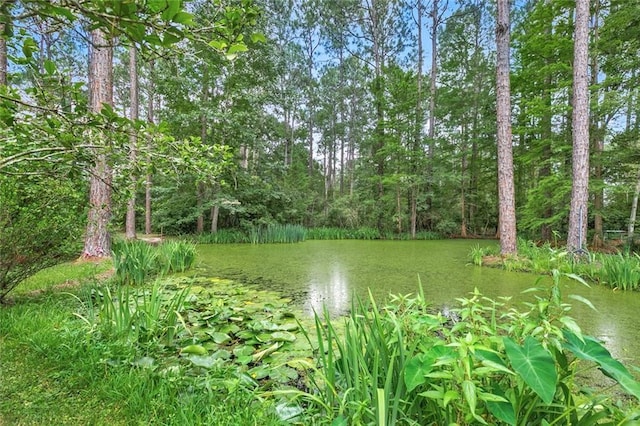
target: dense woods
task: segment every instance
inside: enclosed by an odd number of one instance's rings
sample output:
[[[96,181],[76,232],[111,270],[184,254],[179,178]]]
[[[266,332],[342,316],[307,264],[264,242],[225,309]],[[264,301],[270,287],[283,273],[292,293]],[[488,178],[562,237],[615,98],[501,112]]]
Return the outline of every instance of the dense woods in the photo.
[[[603,241],[604,231],[633,229],[637,201],[638,75],[640,7],[636,1],[571,2],[552,0],[506,3],[507,28],[497,20],[499,12],[491,2],[462,0],[456,2],[383,0],[351,1],[313,0],[296,1],[276,0],[213,2],[45,2],[35,1],[3,1],[2,62],[2,138],[0,166],[3,182],[44,174],[69,183],[86,198],[85,256],[108,254],[107,229],[125,229],[131,238],[137,229],[168,234],[206,232],[279,223],[343,227],[375,227],[386,235],[432,231],[448,236],[499,235],[499,177],[513,176],[512,191],[519,235],[541,240],[568,239],[572,249]],[[500,96],[496,37],[510,27],[511,41],[506,58],[510,68],[511,94]],[[515,158],[511,175],[497,171],[511,161],[497,150],[502,137]],[[500,110],[513,130],[500,133]],[[34,177],[32,189],[46,184]]]

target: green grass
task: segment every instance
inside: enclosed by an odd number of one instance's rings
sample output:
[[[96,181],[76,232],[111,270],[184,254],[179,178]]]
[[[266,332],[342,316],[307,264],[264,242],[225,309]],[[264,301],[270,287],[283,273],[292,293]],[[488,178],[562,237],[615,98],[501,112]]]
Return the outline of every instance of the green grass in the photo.
[[[95,284],[90,282],[70,290],[73,294],[62,291],[49,291],[35,295],[23,295],[15,299],[12,305],[0,306],[0,363],[2,370],[0,377],[0,425],[73,425],[84,424],[107,425],[230,425],[282,425],[275,413],[274,401],[262,401],[254,388],[244,385],[235,368],[220,368],[194,373],[194,369],[177,366],[161,369],[158,364],[147,365],[141,361],[163,351],[161,342],[156,346],[133,343],[111,338],[98,328],[73,314],[87,311],[83,301],[95,299]],[[88,274],[82,264],[67,265],[69,276],[80,277]],[[58,284],[41,278],[33,277],[30,289],[35,291],[37,284],[54,286]],[[162,297],[158,290],[150,292],[145,312],[157,310],[150,303],[154,296]],[[168,347],[168,359],[175,358],[175,349]],[[125,296],[120,291],[116,291],[116,297]],[[150,327],[142,323],[142,329]]]
[[[21,295],[34,291],[44,291],[51,290],[56,286],[96,280],[102,274],[108,271],[112,268],[112,261],[102,261],[98,262],[92,261],[80,261],[68,262],[47,268],[26,279],[15,288],[12,292],[13,295]]]

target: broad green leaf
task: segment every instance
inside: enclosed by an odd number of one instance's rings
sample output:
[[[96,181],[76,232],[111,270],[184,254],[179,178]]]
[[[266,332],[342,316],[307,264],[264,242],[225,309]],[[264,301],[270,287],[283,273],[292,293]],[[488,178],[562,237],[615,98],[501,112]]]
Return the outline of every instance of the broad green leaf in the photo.
[[[251,39],[253,43],[258,43],[258,42],[262,43],[266,43],[266,37],[261,33],[255,33],[251,34]]]
[[[181,6],[181,2],[176,0],[169,0],[166,2],[167,6],[163,11],[161,15],[161,18],[165,21],[171,21],[178,12],[180,12]]]
[[[417,387],[426,381],[425,375],[431,371],[433,366],[433,360],[424,354],[419,354],[408,361],[404,370],[404,379],[407,392],[411,392]]]
[[[248,51],[248,47],[242,42],[236,42],[238,43],[233,43],[229,48],[227,52],[227,55],[231,55],[236,54],[242,52]]]
[[[22,47],[22,51],[24,55],[27,59],[32,57],[34,52],[38,51],[38,46],[36,42],[33,38],[29,37],[24,40]]]
[[[581,359],[597,363],[605,374],[615,380],[629,393],[640,399],[640,384],[619,361],[613,358],[608,350],[601,344],[593,338],[589,336],[584,336],[582,340],[571,331],[564,329],[563,333],[566,340],[564,347],[569,350],[577,357]]]
[[[180,11],[173,16],[172,20],[176,23],[188,26],[190,26],[194,24],[193,19],[193,15],[187,12],[181,11]]]
[[[208,350],[201,345],[197,345],[193,344],[195,345],[189,345],[181,349],[181,353],[191,354],[202,355],[206,355]]]
[[[208,43],[212,48],[213,48],[219,51],[221,51],[223,50],[227,47],[227,43],[221,40],[213,40]]]
[[[219,332],[215,332],[210,334],[213,341],[217,344],[225,344],[232,340],[231,339],[231,338],[228,334]]]
[[[293,334],[289,332],[285,331],[278,331],[271,334],[271,337],[273,341],[279,342],[281,341],[292,342],[296,340],[296,336]]]
[[[44,68],[47,73],[47,74],[52,75],[55,73],[57,67],[53,61],[46,59],[43,64]]]
[[[550,404],[553,400],[557,383],[557,373],[555,367],[555,363],[551,354],[534,338],[527,336],[522,347],[508,337],[504,337],[503,341],[505,346],[505,350],[513,368],[516,372],[546,404]]]

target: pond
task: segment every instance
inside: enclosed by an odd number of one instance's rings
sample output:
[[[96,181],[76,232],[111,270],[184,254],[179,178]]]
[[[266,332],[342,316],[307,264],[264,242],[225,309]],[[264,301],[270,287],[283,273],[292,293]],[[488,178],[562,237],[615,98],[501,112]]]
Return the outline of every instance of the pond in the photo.
[[[535,286],[539,276],[469,265],[469,253],[472,247],[478,244],[482,246],[495,245],[496,241],[460,240],[416,241],[370,241],[341,240],[337,241],[307,241],[299,244],[231,245],[199,245],[200,274],[232,279],[279,291],[289,297],[309,315],[322,310],[325,304],[332,314],[345,313],[349,308],[353,294],[367,299],[370,290],[376,300],[383,301],[389,293],[405,294],[418,292],[420,281],[426,298],[436,306],[455,306],[457,297],[466,297],[477,287],[481,293],[494,299],[503,296],[512,296],[515,304],[532,298],[530,294],[523,295],[521,291]],[[637,323],[640,310],[640,292],[619,292],[597,285],[590,288],[571,280],[563,280],[562,287],[564,301],[573,303],[572,315],[585,332],[602,340],[615,357],[627,363],[640,364],[640,328]],[[599,312],[594,312],[584,304],[565,298],[570,294],[577,294],[590,300]],[[551,277],[542,277],[541,285],[550,285]]]

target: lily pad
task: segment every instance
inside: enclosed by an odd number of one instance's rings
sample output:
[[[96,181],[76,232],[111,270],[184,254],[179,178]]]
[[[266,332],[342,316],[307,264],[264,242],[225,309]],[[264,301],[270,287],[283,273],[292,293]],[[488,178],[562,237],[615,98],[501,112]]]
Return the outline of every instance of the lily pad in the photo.
[[[278,342],[292,342],[296,340],[296,336],[293,334],[289,332],[285,331],[279,331],[271,334],[272,340]]]

